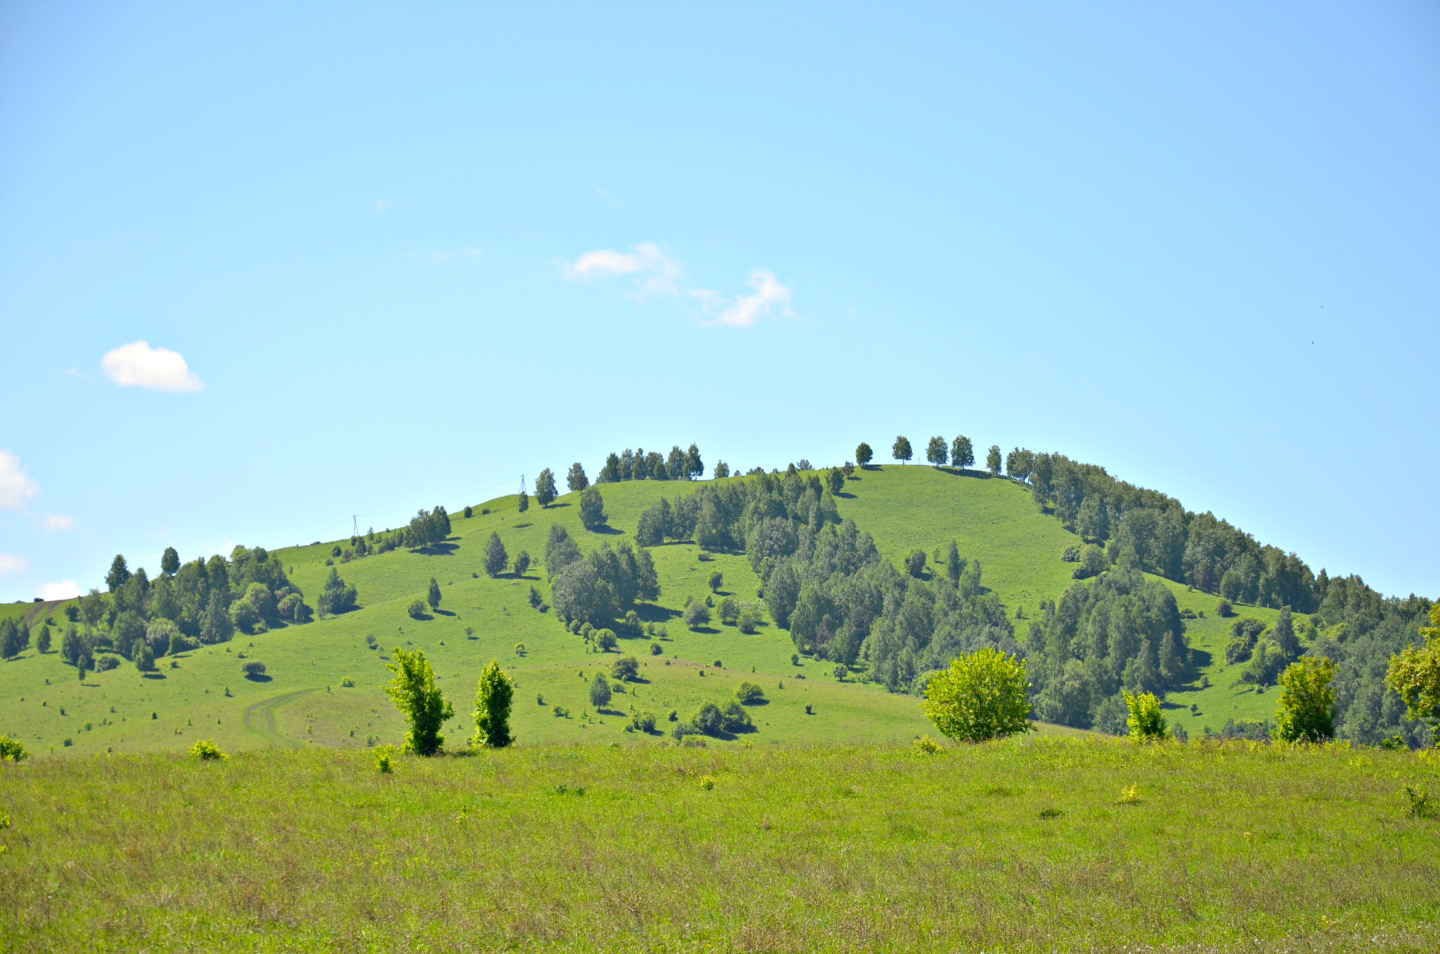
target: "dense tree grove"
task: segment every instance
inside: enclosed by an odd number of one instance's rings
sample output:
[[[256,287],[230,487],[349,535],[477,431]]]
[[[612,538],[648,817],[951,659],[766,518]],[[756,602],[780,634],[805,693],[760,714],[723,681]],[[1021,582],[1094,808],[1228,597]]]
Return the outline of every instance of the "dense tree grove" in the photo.
[[[162,559],[162,574],[152,582],[142,568],[131,572],[123,556],[117,556],[106,579],[109,592],[94,590],[66,608],[67,623],[60,637],[60,655],[67,664],[90,667],[100,653],[114,653],[133,661],[191,650],[200,645],[227,642],[237,629],[252,634],[309,621],[313,614],[299,589],[290,582],[282,565],[263,548],[234,547],[228,560],[218,555],[181,564],[172,549]],[[355,606],[355,590],[340,581],[340,594],[331,604],[324,601],[334,595],[329,584],[321,598],[327,612],[342,612]],[[0,644],[18,637],[0,632]],[[29,630],[21,626],[28,645]]]
[[[1037,716],[1043,721],[1083,728],[1097,728],[1117,734],[1126,732],[1127,707],[1122,692],[1163,694],[1165,690],[1184,683],[1191,653],[1174,596],[1162,583],[1147,581],[1139,571],[1127,566],[1111,569],[1092,582],[1071,584],[1058,603],[1042,603],[1043,621],[1032,621],[1027,641]]]
[[[1398,734],[1415,746],[1431,739],[1431,729],[1407,717],[1403,700],[1384,683],[1390,657],[1421,642],[1419,631],[1432,604],[1419,596],[1384,598],[1357,576],[1331,578],[1323,568],[1317,576],[1298,556],[1264,544],[1208,512],[1195,515],[1169,496],[1115,479],[1099,466],[1078,463],[1066,457],[1015,448],[1006,457],[1007,475],[1028,484],[1038,506],[1091,543],[1104,548],[1106,564],[1136,568],[1182,583],[1231,603],[1290,609],[1313,644],[1303,652],[1335,662],[1336,728],[1338,736],[1370,744]],[[1254,643],[1241,680],[1269,686],[1303,651],[1293,631]]]
[[[646,452],[641,448],[634,451],[628,448],[618,455],[614,453],[608,455],[595,483],[608,483],[626,480],[654,479],[659,480],[692,480],[704,475],[704,466],[698,446],[692,443],[685,452],[675,445],[667,456],[656,452]]]

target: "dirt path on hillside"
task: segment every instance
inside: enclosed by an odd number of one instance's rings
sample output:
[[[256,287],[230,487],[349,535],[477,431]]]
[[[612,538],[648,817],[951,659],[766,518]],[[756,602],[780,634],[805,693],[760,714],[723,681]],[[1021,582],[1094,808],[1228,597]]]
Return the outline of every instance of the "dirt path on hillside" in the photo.
[[[246,728],[255,732],[273,744],[284,747],[300,747],[301,743],[279,732],[275,717],[275,709],[284,704],[316,690],[311,689],[290,692],[271,697],[248,707],[244,713],[244,724]]]

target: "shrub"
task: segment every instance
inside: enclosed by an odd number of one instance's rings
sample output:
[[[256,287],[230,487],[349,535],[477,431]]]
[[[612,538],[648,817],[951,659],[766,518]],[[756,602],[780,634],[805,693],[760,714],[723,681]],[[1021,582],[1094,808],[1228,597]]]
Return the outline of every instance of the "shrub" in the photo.
[[[916,549],[909,554],[905,559],[905,567],[910,576],[917,578],[923,577],[927,558],[923,550]]]
[[[527,552],[522,550],[515,557],[513,562],[514,572],[516,577],[523,578],[531,564],[531,557]]]
[[[740,613],[738,620],[738,627],[741,633],[748,635],[752,635],[757,632],[761,621],[761,617],[758,611],[754,609],[746,609]]]
[[[655,715],[647,710],[644,710],[633,714],[628,727],[632,730],[650,734],[655,732],[656,720]]]
[[[941,732],[952,739],[976,742],[1033,730],[1027,719],[1030,708],[1025,661],[991,647],[954,659],[948,669],[935,674],[928,683],[922,708]]]
[[[689,721],[695,732],[706,735],[716,736],[724,731],[725,723],[725,713],[713,702],[705,702],[698,708]]]
[[[943,746],[938,741],[927,735],[925,735],[916,739],[913,744],[913,748],[918,752],[922,754],[932,755],[943,751]]]
[[[1323,657],[1308,657],[1292,664],[1278,677],[1281,688],[1280,708],[1277,718],[1277,736],[1288,742],[1325,742],[1334,737],[1333,717],[1336,693],[1333,683],[1337,668],[1330,659]]]
[[[6,735],[0,735],[0,761],[9,762],[19,762],[28,757],[28,753],[20,740],[11,738],[7,733]]]
[[[766,698],[762,687],[753,682],[743,680],[735,690],[736,699],[742,704],[751,705],[765,702]]]
[[[595,636],[595,640],[598,647],[602,652],[608,652],[616,649],[618,645],[617,636],[612,630],[606,628],[598,631]]]
[[[483,670],[478,682],[474,716],[476,731],[471,740],[473,744],[494,748],[506,747],[513,741],[508,724],[514,689],[513,681],[500,669],[497,662],[492,660]]]
[[[1391,657],[1386,678],[1387,684],[1405,703],[1408,718],[1426,723],[1440,735],[1440,603],[1436,603],[1430,610],[1431,627],[1420,627],[1420,634],[1426,641],[1423,646],[1410,646],[1398,655]]]
[[[417,620],[423,620],[427,615],[427,605],[424,600],[417,598],[411,601],[407,608],[407,612],[410,617]]]
[[[265,663],[258,661],[250,661],[243,664],[242,670],[247,678],[256,678],[265,674],[266,670]]]
[[[693,601],[685,608],[682,618],[688,629],[695,630],[711,621],[710,613],[703,603],[699,601]]]
[[[353,688],[356,684],[354,678],[347,675],[341,678],[339,682],[340,687],[345,688]]]
[[[701,777],[698,782],[698,786],[703,790],[708,791],[714,789],[715,780],[713,776],[706,774]]]
[[[833,673],[837,681],[843,682],[849,674],[849,668],[842,662],[835,665],[833,669]]]
[[[650,653],[654,656],[658,656],[663,654],[663,648],[659,642],[652,642],[650,645]]]
[[[392,771],[392,759],[393,751],[391,746],[385,746],[376,749],[376,767],[378,772],[382,774],[390,774]]]
[[[532,608],[539,609],[543,602],[543,598],[537,588],[533,584],[529,588],[529,594],[528,596],[529,604]]]
[[[190,755],[202,761],[223,760],[229,758],[211,740],[203,739],[196,741],[189,751]]]
[[[444,737],[438,733],[444,721],[454,716],[452,705],[445,700],[435,684],[434,672],[422,649],[409,653],[397,646],[394,650],[395,662],[386,664],[395,676],[384,688],[393,703],[408,719],[411,727],[407,735],[406,750],[418,755],[427,756],[435,754],[443,745]]]
[[[632,681],[639,677],[639,662],[634,656],[623,656],[615,661],[612,665],[612,675],[615,679],[623,681]]]
[[[716,615],[723,625],[734,625],[737,621],[741,612],[739,603],[732,597],[725,597],[719,602]]]
[[[591,703],[597,710],[606,707],[612,698],[612,691],[609,683],[603,673],[597,673],[589,688],[589,698]]]
[[[143,673],[155,672],[154,656],[147,642],[141,641],[134,647],[134,662],[137,670]]]
[[[569,709],[556,704],[552,706],[552,715],[557,718],[569,718]]]
[[[1222,599],[1217,602],[1216,611],[1217,615],[1223,618],[1233,615],[1233,607],[1231,601],[1227,599]]]
[[[712,592],[719,592],[723,584],[723,573],[717,569],[709,573],[708,584]]]
[[[738,702],[732,701],[726,705],[722,711],[723,717],[723,728],[728,732],[739,732],[752,727],[752,722],[748,713]]]
[[[1081,558],[1081,546],[1072,544],[1065,547],[1062,556],[1062,562],[1079,562]]]
[[[1167,722],[1162,713],[1160,700],[1150,692],[1133,694],[1125,690],[1123,694],[1128,711],[1127,725],[1130,739],[1137,743],[1162,740],[1168,736]]]
[[[120,667],[120,657],[111,654],[103,654],[96,658],[95,667],[96,672],[103,672]]]

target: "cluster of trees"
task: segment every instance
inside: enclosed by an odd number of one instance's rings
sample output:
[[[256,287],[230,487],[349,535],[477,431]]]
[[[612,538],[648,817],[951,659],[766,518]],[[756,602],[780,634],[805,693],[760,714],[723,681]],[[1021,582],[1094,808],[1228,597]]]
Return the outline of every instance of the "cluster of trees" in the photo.
[[[313,615],[300,590],[288,578],[282,565],[264,549],[235,546],[228,560],[218,555],[182,564],[174,548],[168,548],[162,558],[160,576],[152,582],[142,567],[132,572],[122,554],[116,556],[106,577],[107,592],[92,589],[89,594],[65,606],[66,623],[59,648],[64,661],[85,670],[96,668],[99,653],[113,653],[135,662],[142,671],[152,668],[154,658],[229,640],[237,629],[249,634],[309,621]],[[339,613],[356,607],[356,593],[333,570],[321,598],[322,613]]]
[[[1043,620],[1032,621],[1026,641],[1037,717],[1044,721],[1120,734],[1125,733],[1128,708],[1123,693],[1149,693],[1162,698],[1165,691],[1184,682],[1192,659],[1176,600],[1168,588],[1126,564],[1106,571],[1092,582],[1071,584],[1058,603],[1046,601],[1041,605]]]
[[[608,455],[596,483],[610,483],[626,480],[655,479],[659,480],[676,479],[693,480],[703,475],[704,467],[698,447],[693,442],[685,452],[678,445],[673,447],[668,456],[655,452],[646,453],[643,448],[633,451],[628,448],[618,455],[614,453]]]
[[[658,577],[650,554],[643,547],[638,554],[625,542],[612,550],[607,543],[582,556],[578,546],[561,525],[552,525],[546,547],[545,567],[552,584],[552,603],[557,617],[564,624],[588,624],[597,629],[611,625],[615,619],[633,611],[638,602],[656,600],[660,593]]]

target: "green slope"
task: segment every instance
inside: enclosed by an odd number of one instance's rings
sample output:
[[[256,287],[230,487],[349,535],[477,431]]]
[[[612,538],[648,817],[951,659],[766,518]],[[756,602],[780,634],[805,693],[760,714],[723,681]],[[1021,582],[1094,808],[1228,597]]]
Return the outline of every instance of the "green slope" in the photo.
[[[752,637],[720,624],[692,634],[677,621],[687,596],[704,599],[711,570],[724,573],[723,593],[754,601],[759,583],[744,557],[719,553],[708,559],[693,545],[671,544],[652,549],[663,595],[644,617],[669,628],[661,656],[650,656],[650,639],[621,639],[621,651],[641,658],[643,681],[615,697],[606,713],[588,712],[587,681],[616,657],[586,653],[583,642],[527,603],[530,585],[549,595],[543,567],[532,567],[526,579],[488,579],[483,570],[484,543],[497,531],[512,556],[522,549],[541,559],[551,523],[563,524],[583,549],[631,538],[641,512],[661,497],[695,492],[698,483],[641,481],[602,486],[612,531],[592,534],[580,525],[577,494],[520,515],[513,495],[477,505],[473,519],[453,515],[452,547],[440,555],[394,551],[338,565],[344,578],[359,588],[361,610],[161,659],[159,673],[145,678],[129,664],[79,681],[54,650],[42,657],[33,649],[0,666],[0,726],[41,755],[175,748],[207,736],[233,748],[304,745],[365,746],[368,739],[398,740],[404,730],[382,691],[391,646],[424,647],[458,713],[446,731],[453,745],[467,736],[475,680],[484,664],[495,658],[518,679],[515,729],[522,742],[606,742],[620,739],[631,708],[652,711],[662,722],[672,708],[683,718],[703,700],[725,701],[743,678],[761,683],[771,701],[751,711],[758,731],[743,737],[754,744],[815,740],[902,741],[932,730],[913,699],[835,678],[829,664],[806,660],[792,666],[790,636],[767,623]],[[1061,552],[1077,538],[1034,508],[1027,490],[1006,479],[920,466],[890,466],[859,471],[838,502],[842,514],[873,535],[882,554],[897,561],[916,547],[930,553],[954,539],[965,557],[982,561],[984,579],[1011,611],[1033,615],[1042,599],[1058,599],[1072,579]],[[1229,688],[1237,673],[1222,663],[1229,622],[1213,618],[1214,598],[1171,583],[1181,606],[1207,615],[1190,622],[1191,643],[1205,653],[1193,687],[1172,694],[1169,715],[1192,732],[1236,718],[1273,718],[1275,696]],[[272,551],[312,602],[328,572],[333,543]],[[424,592],[432,575],[442,587],[441,612],[422,622],[406,616],[406,604]],[[7,605],[5,612],[25,612],[36,625],[49,612],[62,622],[59,603]],[[242,657],[267,664],[265,682],[241,676]],[[1244,609],[1243,613],[1273,622],[1275,611]],[[571,710],[569,719],[550,714],[556,703]],[[355,688],[338,687],[345,675],[355,680]],[[1017,637],[1023,639],[1027,624],[1017,620]]]

